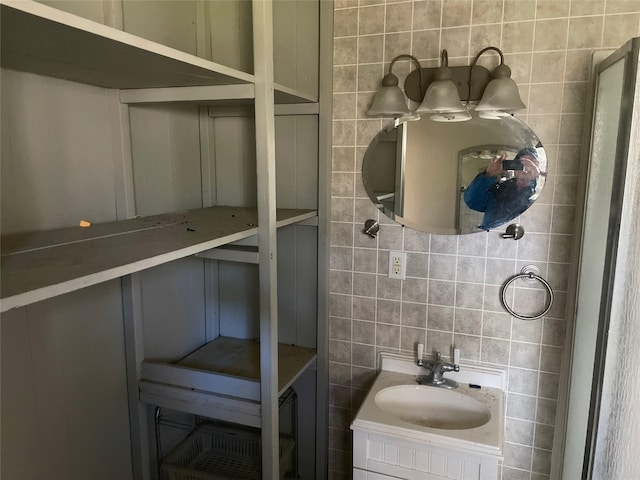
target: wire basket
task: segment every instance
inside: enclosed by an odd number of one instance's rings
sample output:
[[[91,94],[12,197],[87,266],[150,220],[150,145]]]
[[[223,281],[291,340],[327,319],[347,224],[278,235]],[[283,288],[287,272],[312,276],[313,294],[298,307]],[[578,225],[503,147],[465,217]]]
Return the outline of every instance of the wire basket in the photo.
[[[240,479],[257,480],[261,479],[261,444],[259,432],[225,426],[209,425],[203,425],[194,431],[165,458],[161,465],[162,471],[168,474],[169,480],[235,480]],[[280,471],[282,477],[290,465],[294,442],[291,438],[280,436]]]

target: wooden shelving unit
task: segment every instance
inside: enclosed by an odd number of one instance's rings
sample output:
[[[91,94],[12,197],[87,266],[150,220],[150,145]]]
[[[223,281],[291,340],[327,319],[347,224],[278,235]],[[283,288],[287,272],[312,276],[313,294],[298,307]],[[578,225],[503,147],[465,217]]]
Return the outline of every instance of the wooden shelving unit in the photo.
[[[142,363],[142,379],[140,383],[141,398],[150,403],[178,410],[256,427],[260,426],[260,349],[258,341],[224,337],[218,337],[174,364],[170,364],[148,360]],[[282,395],[295,381],[316,359],[316,350],[294,345],[278,344],[278,397]],[[228,397],[233,397],[231,403]]]
[[[27,317],[30,308],[45,316],[36,303],[121,278],[120,288],[113,311],[122,311],[125,381],[131,448],[125,462],[131,462],[133,479],[153,479],[153,461],[144,455],[150,450],[146,406],[155,405],[262,428],[262,469],[264,478],[278,478],[278,397],[307,371],[316,369],[315,421],[310,421],[316,445],[316,477],[322,478],[326,469],[326,437],[328,389],[326,320],[328,211],[331,81],[322,80],[308,93],[274,79],[273,6],[269,0],[253,0],[250,24],[254,73],[248,73],[123,31],[124,26],[113,28],[34,1],[0,0],[0,55],[3,69],[48,77],[38,88],[73,89],[53,82],[55,78],[82,84],[82,96],[113,103],[101,110],[113,131],[99,133],[110,137],[122,158],[115,160],[111,179],[117,205],[113,217],[131,219],[96,223],[87,228],[75,227],[2,235],[0,312],[12,319]],[[147,359],[144,344],[146,321],[153,325],[143,307],[142,291],[146,274],[154,275],[154,267],[183,262],[191,256],[203,258],[195,269],[201,274],[205,322],[211,322],[211,290],[217,259],[258,265],[260,340],[224,336],[222,329],[207,330],[204,346],[176,362]],[[195,108],[202,171],[200,184],[191,180],[185,188],[202,188],[202,208],[140,217],[135,205],[135,163],[134,120],[129,109],[174,105]],[[307,244],[313,247],[317,309],[317,348],[279,343],[277,276],[278,229],[301,223],[316,228],[317,236]],[[207,115],[207,107],[218,110],[221,116],[233,117],[237,105],[244,115],[249,108],[254,122],[255,166],[256,200],[243,203],[257,208],[214,206],[206,186],[213,149],[213,116]],[[275,115],[317,115],[316,138],[320,167],[307,173],[316,176],[317,196],[311,208],[276,208]],[[331,5],[319,0],[315,15],[319,30],[318,64],[326,72],[331,71]],[[253,237],[252,247],[230,245]],[[202,15],[207,2],[194,2]],[[76,141],[91,144],[79,134]],[[60,153],[53,148],[52,163]],[[301,56],[297,47],[289,51]]]
[[[0,303],[2,312],[136,272],[195,254],[256,235],[258,230],[258,218],[256,209],[233,207],[210,207],[210,208],[152,216],[83,227],[75,227],[45,232],[34,232],[2,237],[1,277],[2,289]],[[278,228],[315,217],[317,212],[310,210],[279,209],[276,224]]]

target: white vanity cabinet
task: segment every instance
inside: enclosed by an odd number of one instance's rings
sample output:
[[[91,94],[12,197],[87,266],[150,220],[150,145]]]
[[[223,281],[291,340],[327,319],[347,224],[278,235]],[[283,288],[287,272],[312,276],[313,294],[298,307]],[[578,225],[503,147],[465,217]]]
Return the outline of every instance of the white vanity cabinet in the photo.
[[[425,480],[453,479],[458,480],[497,480],[499,471],[499,460],[497,456],[485,456],[450,448],[443,448],[433,444],[408,440],[400,437],[370,432],[353,428],[353,450],[354,480],[392,479]]]
[[[501,462],[504,434],[504,371],[473,365],[460,364],[460,372],[448,372],[446,377],[457,382],[458,386],[452,390],[416,384],[416,377],[424,374],[424,369],[417,366],[413,358],[389,353],[381,353],[381,369],[351,425],[353,433],[353,480],[395,479],[416,480],[498,480]],[[479,417],[473,412],[484,412]]]
[[[292,384],[300,396],[298,461],[306,478],[324,478],[326,467],[327,365],[326,302],[331,83],[332,4],[324,1],[214,0],[157,1],[115,0],[69,2],[0,0],[2,81],[2,258],[1,270],[2,384],[1,478],[38,479],[153,479],[159,477],[153,411],[158,406],[262,429],[262,467],[264,478],[279,478],[278,396]],[[89,220],[90,227],[77,227],[79,220]]]

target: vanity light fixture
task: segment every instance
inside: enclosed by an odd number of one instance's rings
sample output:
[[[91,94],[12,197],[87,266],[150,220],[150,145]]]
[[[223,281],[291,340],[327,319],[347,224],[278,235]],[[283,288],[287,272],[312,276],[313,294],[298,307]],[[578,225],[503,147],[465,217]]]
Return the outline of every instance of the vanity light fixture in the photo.
[[[472,72],[480,56],[487,51],[492,50],[496,51],[500,57],[500,64],[492,71],[492,79],[484,89],[484,92],[475,110],[479,112],[490,112],[499,117],[504,112],[511,112],[526,108],[520,97],[517,85],[511,77],[511,69],[504,62],[504,56],[501,50],[496,47],[490,46],[483,49],[476,55],[471,64],[469,75],[469,82],[472,83]]]
[[[460,100],[456,85],[452,80],[451,70],[448,66],[448,55],[446,50],[442,50],[441,65],[435,71],[433,75],[433,80],[429,85],[422,101],[416,112],[419,113],[435,113],[439,114],[448,113],[457,113],[465,111],[465,107]]]
[[[419,73],[419,88],[422,89],[422,67],[417,58],[407,54],[402,54],[395,57],[391,62],[389,66],[389,72],[384,76],[381,87],[374,97],[373,101],[367,113],[370,116],[376,116],[380,115],[397,117],[398,116],[407,115],[411,113],[408,107],[404,94],[398,85],[398,77],[392,73],[392,68],[397,61],[403,59],[410,59],[416,66]]]
[[[416,58],[407,54],[398,55],[390,62],[389,73],[382,79],[382,86],[375,96],[367,114],[371,116],[391,116],[396,117],[414,114],[433,114],[429,117],[435,121],[445,122],[470,120],[472,118],[467,109],[474,108],[482,118],[498,119],[515,111],[526,108],[520,97],[516,83],[510,78],[511,70],[504,62],[504,55],[498,47],[489,46],[480,51],[469,66],[448,66],[448,55],[446,50],[442,50],[440,67],[423,68]],[[391,72],[394,65],[399,59],[410,59],[416,67],[407,77],[404,84],[404,94],[398,85],[398,77]],[[492,72],[477,63],[481,55],[490,50],[497,52],[500,57],[500,63]],[[420,105],[415,110],[408,108],[406,97]]]

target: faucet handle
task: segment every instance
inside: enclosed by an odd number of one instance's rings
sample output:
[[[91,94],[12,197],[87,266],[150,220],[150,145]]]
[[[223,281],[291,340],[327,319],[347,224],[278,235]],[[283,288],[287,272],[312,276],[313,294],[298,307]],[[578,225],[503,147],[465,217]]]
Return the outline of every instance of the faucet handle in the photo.
[[[440,352],[436,352],[436,361],[440,362],[441,360],[441,354]]]

